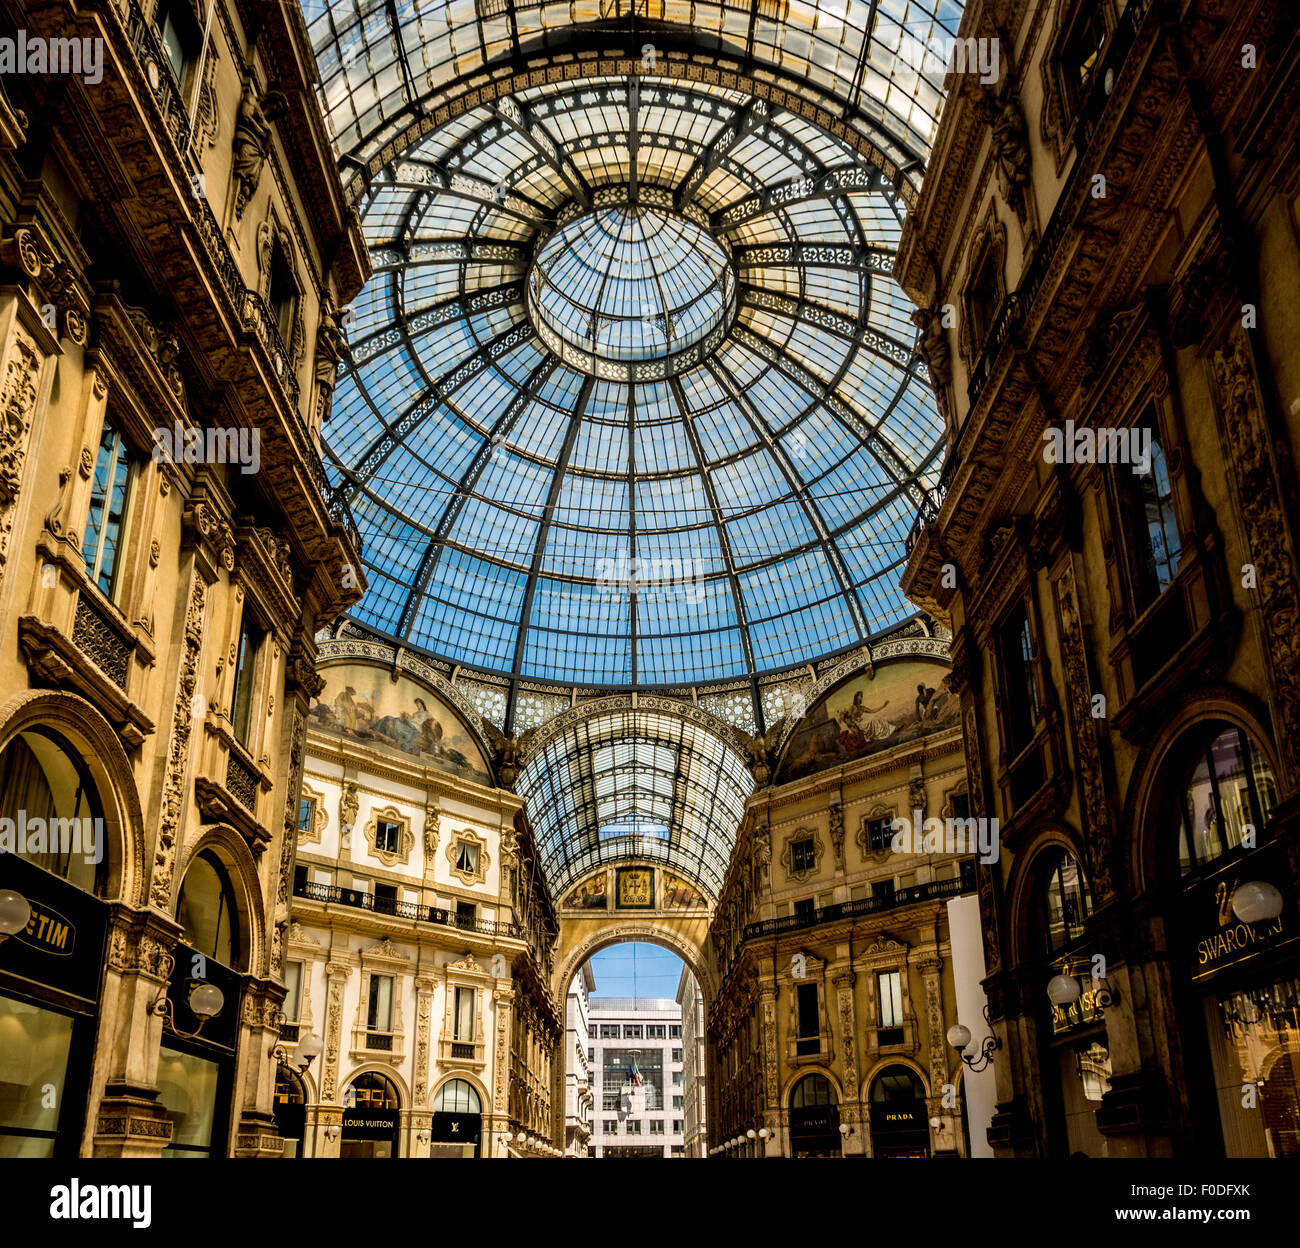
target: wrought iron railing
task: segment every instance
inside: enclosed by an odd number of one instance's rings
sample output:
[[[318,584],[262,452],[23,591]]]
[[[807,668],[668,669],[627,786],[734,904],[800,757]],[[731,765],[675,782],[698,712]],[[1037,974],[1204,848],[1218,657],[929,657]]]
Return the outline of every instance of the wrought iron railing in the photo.
[[[447,926],[488,936],[504,936],[519,939],[523,939],[523,932],[519,924],[461,916],[444,909],[379,897],[363,890],[305,881],[295,884],[294,895],[306,899],[342,905],[388,915]]]
[[[958,878],[932,882],[894,891],[888,894],[818,908],[810,913],[786,916],[747,925],[743,930],[742,941],[799,930],[846,918],[883,912],[924,901],[942,899],[973,891],[975,884],[973,859],[962,860],[960,874]]]
[[[134,53],[155,100],[163,115],[164,123],[179,151],[183,154],[188,150],[190,139],[190,125],[186,109],[164,48],[153,26],[144,16],[136,0],[130,0],[126,14],[125,28]]]

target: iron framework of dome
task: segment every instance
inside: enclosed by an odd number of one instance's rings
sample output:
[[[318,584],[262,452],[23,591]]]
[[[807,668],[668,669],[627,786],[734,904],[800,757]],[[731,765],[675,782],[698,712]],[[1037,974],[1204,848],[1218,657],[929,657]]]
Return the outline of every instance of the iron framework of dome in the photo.
[[[559,898],[585,875],[608,862],[633,859],[659,862],[695,881],[714,899],[719,896],[753,782],[740,755],[704,727],[667,712],[625,710],[578,721],[537,750],[521,771],[517,788],[524,798],[552,895]]]
[[[932,139],[941,90],[896,55],[903,8],[915,40],[957,30],[959,6],[898,3],[841,5],[841,32],[870,19],[868,40],[824,45],[833,5],[781,5],[784,22],[752,22],[745,64],[766,62],[811,93],[851,100],[841,111],[884,156],[869,162],[856,145],[753,93],[687,76],[670,55],[671,25],[621,47],[664,46],[652,62],[626,60],[627,72],[519,73],[488,102],[435,110],[487,56],[514,67],[612,36],[610,20],[574,34],[571,5],[528,7],[490,2],[477,23],[456,27],[449,8],[342,5],[306,10],[321,69],[323,104],[354,186],[375,274],[355,306],[325,442],[334,477],[345,485],[365,543],[370,591],[353,615],[361,625],[451,663],[519,680],[585,687],[677,687],[745,680],[854,647],[914,614],[896,587],[908,528],[936,480],[943,438],[905,297],[890,278],[899,232]],[[597,270],[620,246],[616,275],[605,281]]]

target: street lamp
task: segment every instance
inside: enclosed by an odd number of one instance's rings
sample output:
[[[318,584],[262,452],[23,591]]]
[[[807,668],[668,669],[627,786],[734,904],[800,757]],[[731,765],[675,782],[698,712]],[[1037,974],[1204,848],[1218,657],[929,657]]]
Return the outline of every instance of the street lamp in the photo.
[[[988,1006],[984,1006],[983,1014],[990,1033],[983,1041],[979,1053],[971,1056],[965,1052],[972,1040],[972,1032],[959,1022],[950,1028],[947,1034],[948,1043],[957,1050],[963,1062],[975,1073],[980,1073],[991,1064],[994,1052],[1001,1048],[1001,1041],[993,1031]]]
[[[1234,891],[1231,900],[1231,908],[1238,919],[1250,924],[1276,919],[1282,911],[1283,899],[1281,892],[1273,885],[1264,881],[1251,881],[1240,884]]]
[[[30,919],[31,907],[26,898],[12,890],[2,890],[0,894],[0,944],[11,936],[25,929]]]

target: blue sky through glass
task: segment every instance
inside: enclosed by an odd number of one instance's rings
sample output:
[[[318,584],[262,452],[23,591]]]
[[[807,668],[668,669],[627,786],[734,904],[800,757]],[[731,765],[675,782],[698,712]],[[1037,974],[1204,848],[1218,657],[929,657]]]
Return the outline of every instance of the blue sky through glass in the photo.
[[[601,998],[675,998],[683,966],[681,959],[667,950],[651,944],[640,942],[627,942],[612,946],[595,954],[591,960],[596,985],[593,1000]]]

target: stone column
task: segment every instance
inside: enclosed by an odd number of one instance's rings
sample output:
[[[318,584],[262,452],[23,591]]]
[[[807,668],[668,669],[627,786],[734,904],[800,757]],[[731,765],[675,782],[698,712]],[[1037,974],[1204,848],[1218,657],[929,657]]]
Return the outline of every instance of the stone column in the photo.
[[[780,1095],[779,1064],[777,1026],[777,991],[775,986],[762,986],[759,996],[762,1052],[764,1123],[771,1133],[765,1144],[765,1156],[780,1157],[788,1155]]]
[[[272,1110],[278,1063],[273,1054],[279,1041],[281,1013],[285,990],[280,984],[269,981],[250,981],[245,988],[238,1051],[239,1069],[235,1086],[243,1088],[241,1111],[235,1137],[234,1155],[238,1157],[280,1157],[283,1152],[283,1142]]]
[[[840,1107],[841,1121],[853,1128],[853,1132],[843,1138],[844,1155],[866,1156],[868,1151],[868,1133],[862,1119],[860,1102],[854,991],[856,975],[850,968],[833,975],[832,982],[836,990],[842,1056],[841,1069],[844,1087],[844,1095]]]
[[[510,1074],[511,1018],[514,996],[513,981],[502,981],[501,985],[492,989],[494,1008],[494,1033],[490,1089],[492,1097],[491,1117],[485,1114],[481,1151],[484,1157],[506,1156],[505,1150],[498,1142],[499,1137],[510,1130],[508,1114],[508,1083]]]
[[[158,1098],[156,1083],[164,1016],[153,1006],[168,991],[172,952],[181,930],[174,921],[153,911],[135,911],[119,904],[112,907],[106,975],[100,1005],[101,1023],[89,1102],[88,1127],[93,1123],[93,1153],[95,1157],[158,1157],[172,1138],[172,1124]]]

